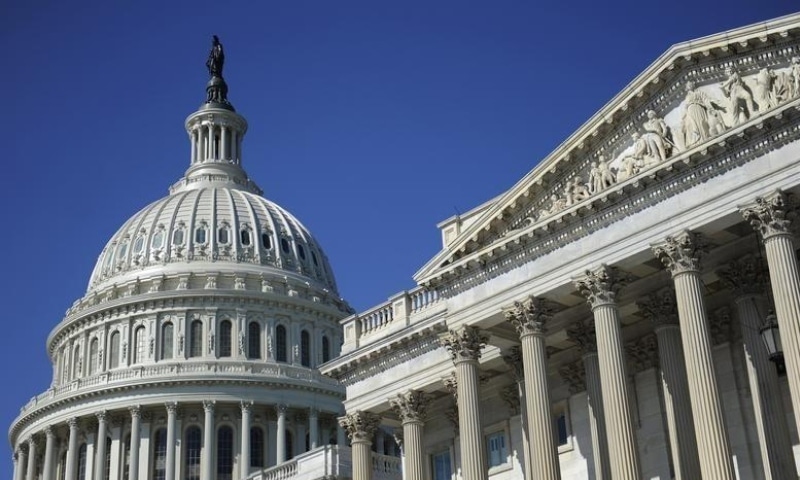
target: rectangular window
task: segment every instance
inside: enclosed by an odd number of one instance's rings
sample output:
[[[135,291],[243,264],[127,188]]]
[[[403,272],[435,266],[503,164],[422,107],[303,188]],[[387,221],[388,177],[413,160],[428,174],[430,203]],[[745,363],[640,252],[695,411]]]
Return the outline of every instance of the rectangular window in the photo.
[[[495,432],[486,436],[487,447],[488,467],[492,467],[501,465],[507,463],[508,452],[505,431],[498,431],[500,432]]]
[[[562,401],[553,405],[552,409],[552,413],[554,432],[556,439],[558,451],[560,453],[572,450],[573,449],[571,428],[569,418],[569,410],[567,401]]]
[[[569,432],[567,426],[567,422],[566,411],[562,410],[556,414],[555,419],[555,427],[557,435],[557,446],[567,445],[569,442]]]
[[[432,476],[433,480],[451,480],[452,476],[452,467],[451,458],[449,450],[446,450],[432,455]]]

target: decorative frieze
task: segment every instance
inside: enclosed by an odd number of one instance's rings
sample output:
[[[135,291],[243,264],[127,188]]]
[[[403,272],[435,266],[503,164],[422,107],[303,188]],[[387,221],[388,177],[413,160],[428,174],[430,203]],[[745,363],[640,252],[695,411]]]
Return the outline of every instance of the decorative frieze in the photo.
[[[667,270],[674,276],[683,273],[700,271],[700,262],[702,255],[706,253],[709,249],[709,245],[703,236],[699,233],[686,230],[677,235],[667,237],[665,241],[652,245],[652,250],[654,254],[662,263]]]

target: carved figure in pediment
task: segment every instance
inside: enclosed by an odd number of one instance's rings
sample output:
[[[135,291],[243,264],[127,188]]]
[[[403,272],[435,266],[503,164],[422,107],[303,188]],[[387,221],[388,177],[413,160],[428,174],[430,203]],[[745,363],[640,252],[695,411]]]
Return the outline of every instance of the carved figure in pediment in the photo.
[[[726,67],[725,72],[729,77],[720,87],[724,96],[729,100],[729,107],[728,112],[730,120],[729,125],[734,126],[738,125],[750,119],[755,112],[756,108],[754,104],[752,92],[736,71],[730,67]]]
[[[542,216],[552,215],[561,211],[565,209],[567,206],[566,200],[564,198],[560,198],[554,194],[550,198],[551,203],[550,208],[542,211]]]
[[[697,89],[694,82],[690,81],[686,84],[686,92],[685,105],[681,120],[681,138],[684,148],[689,148],[706,140],[719,133],[719,129],[724,127],[719,111],[727,111],[705,93]]]
[[[773,94],[773,86],[776,82],[777,76],[775,72],[767,68],[764,68],[759,71],[755,78],[755,100],[760,110],[764,110],[772,108],[778,104],[777,96]]]
[[[791,63],[791,78],[792,90],[791,94],[792,98],[800,96],[800,57],[793,57]]]
[[[664,120],[658,116],[654,110],[649,110],[646,112],[648,119],[643,125],[644,133],[642,136],[647,148],[647,154],[659,161],[663,161],[672,155],[675,146],[670,129]]]
[[[615,183],[615,178],[614,174],[609,167],[603,155],[598,156],[598,162],[592,162],[589,179],[590,191],[594,194],[601,192]]]
[[[582,179],[579,175],[573,178],[572,183],[567,183],[565,190],[566,207],[579,202],[589,197],[590,193],[586,185],[582,183]]]

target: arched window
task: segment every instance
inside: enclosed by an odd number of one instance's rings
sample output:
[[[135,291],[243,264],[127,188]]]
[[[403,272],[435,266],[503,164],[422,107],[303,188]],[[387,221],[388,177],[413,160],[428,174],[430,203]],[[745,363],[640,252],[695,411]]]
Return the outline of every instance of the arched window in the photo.
[[[264,435],[263,430],[259,427],[252,427],[250,430],[250,467],[263,468],[264,466]]]
[[[152,238],[151,245],[152,249],[161,249],[164,245],[165,234],[162,226],[155,233]]]
[[[281,248],[285,254],[290,252],[290,245],[288,239],[284,238],[280,239]]]
[[[205,244],[206,242],[206,230],[205,226],[199,226],[195,231],[195,243],[200,244]]]
[[[146,347],[145,328],[144,326],[140,326],[135,328],[134,335],[134,341],[133,364],[135,364],[143,362],[145,357]]]
[[[116,368],[119,366],[120,356],[120,334],[117,330],[111,334],[110,340],[109,351],[109,364],[110,368]]]
[[[225,320],[220,323],[219,340],[219,357],[230,357],[231,355],[232,329],[232,325],[230,321]]]
[[[154,436],[153,459],[152,476],[153,480],[166,480],[167,433],[166,429],[162,428],[157,430]]]
[[[72,378],[75,379],[80,376],[81,363],[80,346],[76,345],[73,351],[72,372]]]
[[[294,446],[293,436],[292,432],[287,429],[285,436],[285,444],[286,460],[290,459],[294,457],[294,453],[293,444]]]
[[[172,244],[177,246],[185,244],[184,243],[184,231],[182,227],[178,227],[173,233],[173,237]]]
[[[249,246],[251,243],[251,238],[250,231],[246,229],[242,229],[240,233],[240,237],[241,243],[244,246]]]
[[[248,326],[248,359],[257,359],[261,358],[260,325],[256,322],[251,322]]]
[[[306,258],[306,255],[305,250],[302,244],[298,244],[297,246],[298,252],[299,257],[303,260],[307,259]]]
[[[167,322],[162,325],[161,350],[161,359],[173,359],[173,347],[174,343],[173,339],[174,335],[174,327],[171,322]]]
[[[231,427],[223,426],[217,431],[217,474],[215,478],[218,480],[232,480],[233,475],[233,431]]]
[[[191,324],[190,331],[190,340],[189,357],[198,357],[202,356],[203,332],[203,328],[202,321],[198,320],[194,320]]]
[[[282,362],[287,362],[287,339],[286,330],[284,326],[278,325],[275,330],[276,334],[276,360]]]
[[[229,230],[227,226],[224,225],[218,228],[218,242],[223,245],[225,245],[229,243],[230,239]]]
[[[98,369],[98,338],[93,338],[90,343],[89,357],[89,361],[88,370],[90,376],[96,373]]]
[[[77,472],[78,474],[77,479],[86,479],[87,459],[87,443],[82,443],[79,448],[78,453],[78,465]]]
[[[311,365],[310,338],[310,334],[305,330],[301,330],[301,363],[303,366],[310,367]]]
[[[326,362],[330,360],[330,344],[329,340],[327,336],[323,336],[322,339],[322,358],[323,362]]]
[[[196,426],[191,426],[186,430],[185,439],[185,446],[186,450],[185,461],[185,480],[200,480],[200,474],[202,437],[200,428]]]
[[[130,480],[130,464],[131,442],[131,435],[129,432],[125,437],[123,445],[123,459],[122,476],[122,480]]]
[[[261,236],[262,244],[263,248],[268,250],[272,248],[272,241],[269,232],[262,232]]]

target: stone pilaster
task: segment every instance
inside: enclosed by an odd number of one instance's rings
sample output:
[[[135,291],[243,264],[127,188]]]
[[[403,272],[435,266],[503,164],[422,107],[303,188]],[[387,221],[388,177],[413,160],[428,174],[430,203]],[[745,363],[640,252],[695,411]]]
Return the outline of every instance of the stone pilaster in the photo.
[[[507,321],[513,325],[520,337],[525,385],[525,399],[529,439],[531,445],[537,445],[529,452],[533,478],[550,479],[559,479],[560,476],[547,380],[547,360],[545,340],[545,324],[552,319],[552,308],[544,298],[531,297],[522,302],[517,302],[511,307],[503,310]]]
[[[373,435],[380,424],[381,417],[371,412],[357,411],[339,418],[339,425],[345,429],[350,439],[352,453],[353,475],[353,480],[371,480],[373,475],[372,458],[371,448]]]
[[[793,231],[797,226],[797,206],[794,198],[783,192],[777,192],[762,198],[757,198],[755,202],[740,209],[744,217],[762,237],[765,248],[771,286],[784,354],[786,366],[786,374],[790,389],[795,422],[800,431],[800,275],[795,249],[795,242]]]
[[[616,297],[623,286],[628,282],[629,276],[617,268],[604,265],[593,271],[586,271],[583,276],[574,279],[575,286],[588,301],[594,316],[604,414],[609,447],[609,455],[612,476],[616,480],[640,479],[640,467],[634,427],[627,384],[626,364],[622,342],[620,320]]]
[[[101,411],[96,413],[96,416],[98,424],[96,445],[95,472],[95,478],[99,480],[105,480],[106,447],[107,429],[107,411]]]
[[[128,408],[131,416],[130,462],[129,465],[129,478],[134,479],[139,478],[139,461],[141,418],[141,408],[137,405]]]
[[[177,435],[177,412],[178,406],[177,402],[169,402],[164,405],[167,411],[167,440],[166,463],[166,480],[175,480],[176,439]]]
[[[251,401],[242,401],[240,405],[241,413],[240,443],[241,447],[240,459],[241,459],[240,475],[243,479],[249,477],[250,465],[250,439],[251,413],[253,402]]]
[[[482,430],[479,395],[478,361],[481,355],[483,348],[488,340],[488,336],[475,327],[466,326],[459,332],[451,331],[443,340],[444,345],[450,353],[455,365],[457,382],[457,398],[463,480],[488,480],[486,453]]]
[[[28,461],[25,478],[27,480],[33,480],[38,477],[35,476],[37,467],[36,468],[36,463],[38,447],[38,442],[34,437],[30,437],[27,442],[28,444]]]
[[[732,262],[717,272],[723,283],[734,295],[737,314],[741,325],[742,341],[758,436],[761,455],[766,479],[796,478],[797,474],[785,415],[782,402],[778,376],[773,364],[769,361],[768,354],[759,333],[764,319],[760,317],[756,302],[763,296],[766,285],[763,270],[757,258],[746,256]]]
[[[689,389],[678,318],[677,303],[672,289],[666,289],[649,296],[637,302],[638,309],[653,323],[658,349],[661,383],[674,472],[676,480],[688,480],[700,478],[701,473],[696,440]]]
[[[567,336],[578,345],[582,355],[583,366],[582,377],[586,387],[592,445],[595,480],[611,480],[611,471],[603,402],[599,360],[596,346],[595,329],[592,322],[577,322],[567,328]],[[565,375],[570,370],[565,369]]]
[[[697,443],[701,471],[703,478],[726,480],[734,480],[734,474],[730,446],[725,426],[713,359],[710,328],[706,314],[700,272],[700,257],[708,249],[704,238],[696,233],[686,231],[652,247],[654,254],[670,272],[674,281],[680,327]]]
[[[425,453],[423,445],[423,433],[426,410],[430,400],[423,392],[412,390],[390,399],[390,404],[401,419],[403,430],[402,436],[404,444],[404,480],[425,480]]]

